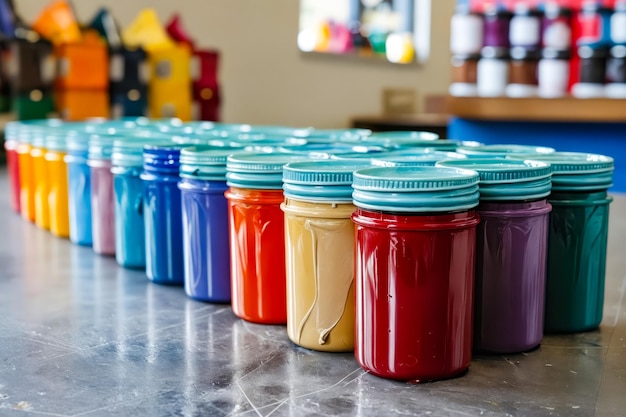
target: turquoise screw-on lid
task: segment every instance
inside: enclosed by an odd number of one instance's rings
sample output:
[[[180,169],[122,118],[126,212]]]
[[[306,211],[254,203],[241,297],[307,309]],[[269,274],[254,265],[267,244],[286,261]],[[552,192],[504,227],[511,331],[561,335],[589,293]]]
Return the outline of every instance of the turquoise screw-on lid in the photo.
[[[252,189],[281,190],[283,186],[283,167],[288,163],[308,160],[308,157],[277,152],[275,153],[258,153],[244,153],[232,155],[227,158],[226,173],[227,185],[232,187]]]
[[[477,172],[470,170],[455,168],[429,167],[377,167],[358,170],[354,175],[353,194],[354,204],[361,208],[369,210],[404,213],[431,213],[452,212],[468,210],[478,205],[479,196],[478,189],[479,176]]]
[[[388,147],[429,148],[444,151],[455,151],[459,145],[458,141],[447,139],[439,139],[438,135],[430,132],[387,132],[385,133],[376,133],[362,140],[367,143],[371,141]]]
[[[180,153],[180,177],[185,178],[213,181],[226,181],[226,165],[228,156],[237,153],[244,152],[240,147],[217,147],[205,145],[183,148]]]
[[[555,149],[549,147],[508,144],[499,144],[495,145],[473,146],[460,146],[457,150],[457,152],[466,155],[470,158],[503,157],[513,154],[543,154],[555,152]]]
[[[552,170],[552,191],[582,191],[605,190],[611,187],[613,183],[614,161],[612,157],[596,154],[592,154],[572,152],[555,152],[547,154],[509,155],[508,158],[515,159],[527,159],[541,161],[551,164]]]
[[[311,201],[334,202],[352,202],[352,184],[354,171],[371,166],[368,160],[358,161],[354,160],[350,161],[326,160],[321,159],[305,162],[295,162],[287,164],[283,170],[283,187],[286,197]]]
[[[143,155],[145,145],[165,145],[173,142],[170,135],[163,134],[157,131],[139,131],[131,135],[127,135],[122,139],[118,139],[114,140],[112,148],[111,160],[113,167],[142,167],[144,162]]]
[[[316,129],[311,131],[306,137],[308,143],[324,143],[347,142],[355,142],[372,134],[371,130],[367,129],[362,129],[354,128],[352,129]]]
[[[68,148],[68,137],[69,129],[66,127],[62,127],[58,128],[46,129],[45,136],[45,148],[49,151],[66,152]]]
[[[318,144],[314,143],[303,146],[283,146],[279,148],[280,151],[307,156],[314,159],[330,159],[332,156],[336,158],[342,155],[355,154],[362,154],[385,151],[385,149],[379,146],[374,146],[369,144],[361,143],[350,144],[346,143],[338,143]]]
[[[47,129],[41,126],[32,126],[30,129],[30,142],[33,148],[45,148],[45,134]]]
[[[93,160],[110,160],[111,158],[113,148],[113,144],[115,140],[124,140],[124,136],[118,133],[116,134],[104,135],[95,134],[91,135],[89,139],[88,152],[88,159]]]
[[[477,171],[480,176],[479,188],[481,201],[521,201],[542,199],[547,197],[551,190],[551,169],[550,164],[538,161],[528,161],[500,158],[489,158],[483,159],[473,158],[462,160],[445,160],[438,162],[436,166],[469,169]]]
[[[423,151],[415,150],[413,151],[396,151],[384,153],[375,156],[372,161],[373,165],[380,166],[433,166],[439,161],[447,159],[466,159],[465,155],[452,152],[430,151]]]

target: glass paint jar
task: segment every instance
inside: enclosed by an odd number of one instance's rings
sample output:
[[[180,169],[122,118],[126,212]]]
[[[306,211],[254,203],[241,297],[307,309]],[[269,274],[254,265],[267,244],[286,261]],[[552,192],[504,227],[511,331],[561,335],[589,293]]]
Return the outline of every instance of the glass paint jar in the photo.
[[[32,164],[32,170],[34,189],[35,224],[42,229],[49,229],[49,218],[48,195],[49,181],[46,169],[45,155],[46,151],[45,146],[45,136],[46,132],[42,126],[33,126],[31,130],[31,148],[30,153]]]
[[[231,279],[232,308],[235,315],[247,321],[266,324],[287,324],[287,303],[285,261],[285,226],[284,215],[280,207],[284,200],[282,176],[283,166],[287,163],[307,158],[281,153],[250,153],[230,156],[227,161],[227,184],[230,188],[225,193],[228,203],[228,218],[230,235]]]
[[[185,292],[190,297],[198,300],[217,303],[226,303],[231,301],[231,262],[228,220],[228,203],[224,194],[228,188],[226,182],[226,162],[229,155],[243,150],[238,147],[216,147],[204,145],[186,148],[180,152],[180,181],[178,185],[182,201],[182,217],[184,273]]]
[[[93,241],[92,236],[91,182],[91,175],[89,166],[87,164],[89,141],[90,134],[80,127],[68,132],[68,136],[67,140],[68,148],[67,154],[64,159],[67,164],[68,178],[68,203],[70,238],[71,242],[78,245],[91,246]]]
[[[5,138],[4,147],[6,155],[7,165],[7,169],[9,177],[11,204],[12,208],[15,212],[20,213],[20,182],[19,161],[19,157],[17,150],[19,143],[17,140],[18,132],[21,127],[20,122],[8,122],[5,128]]]
[[[525,157],[550,163],[552,167],[552,191],[548,199],[552,207],[550,218],[545,314],[545,333],[572,333],[592,330],[597,328],[602,320],[607,249],[609,208],[613,198],[607,195],[607,190],[612,186],[614,165],[613,159],[607,156],[581,153],[558,152],[548,155],[529,155]]]
[[[472,13],[468,8],[457,8],[456,13],[451,17],[450,50],[454,54],[475,54],[479,53],[483,45],[483,28],[484,24],[482,16],[476,13]]]
[[[506,87],[505,94],[509,97],[517,98],[528,97],[532,97],[538,95],[538,69],[539,55],[538,51],[529,50],[524,48],[515,47],[510,50],[511,59],[509,63],[509,83]]]
[[[501,48],[510,48],[509,34],[512,15],[509,11],[495,9],[491,9],[484,12],[484,33],[483,46]]]
[[[285,218],[285,244],[287,291],[287,334],[293,343],[309,349],[332,352],[346,352],[354,350],[354,226],[350,218],[355,208],[352,202],[352,179],[354,170],[370,166],[369,161],[319,161],[289,163],[283,169],[283,176],[285,201],[281,205]]]
[[[567,51],[558,51],[553,49],[545,48],[542,52],[542,57],[538,64],[538,96],[545,98],[554,98],[566,96],[568,92],[570,73],[570,53]]]
[[[378,167],[356,171],[354,175],[354,203],[358,207],[352,217],[356,227],[356,359],[366,371],[385,378],[422,382],[443,379],[460,375],[469,367],[471,356],[473,295],[477,216],[473,209],[478,203],[478,173],[468,170],[432,167]]]
[[[111,157],[114,140],[123,139],[117,132],[112,131],[108,133],[93,134],[89,139],[89,143],[87,164],[90,169],[90,188],[92,216],[92,246],[95,253],[100,255],[115,256],[115,205],[113,181],[113,176],[111,172]]]
[[[49,221],[50,231],[53,235],[67,239],[70,235],[70,227],[68,201],[68,173],[67,164],[65,158],[67,151],[67,137],[68,131],[64,128],[55,128],[53,129],[48,129],[45,136],[45,147],[47,151],[44,156],[45,160],[48,186],[48,193],[47,200],[49,212]]]
[[[626,44],[626,1],[620,0],[616,0],[614,7],[614,11],[611,15],[610,20],[610,34],[611,42],[616,45],[622,45]]]
[[[452,160],[439,162],[438,166],[470,169],[479,172],[480,204],[476,210],[481,220],[477,229],[476,264],[474,312],[474,350],[483,352],[504,353],[517,353],[533,349],[539,345],[543,337],[544,310],[548,236],[548,218],[551,207],[546,200],[551,188],[551,167],[544,162],[494,158],[483,159]]]
[[[18,138],[18,145],[16,151],[18,155],[20,178],[20,205],[22,217],[32,222],[35,222],[35,183],[33,171],[33,163],[30,152],[32,147],[29,128],[20,130]]]
[[[143,211],[143,183],[140,177],[143,167],[143,149],[146,144],[165,144],[169,143],[164,136],[139,132],[127,135],[122,139],[115,140],[113,143],[111,159],[113,179],[115,206],[115,254],[117,263],[123,267],[135,269],[145,269],[146,257],[145,231]]]
[[[159,284],[180,285],[184,283],[181,195],[178,188],[180,151],[185,145],[172,144],[170,145],[145,145],[143,152],[143,171],[140,176],[143,182],[143,211],[145,231],[146,274],[149,280]]]
[[[477,78],[478,62],[480,58],[480,54],[474,54],[472,55],[455,55],[451,58],[452,72],[452,82],[449,88],[449,93],[454,96],[465,97],[477,96]]]
[[[593,48],[589,46],[582,46],[578,48],[579,66],[579,71],[578,82],[572,86],[572,95],[578,98],[598,98],[604,96],[606,77],[608,50],[603,48]]]
[[[541,44],[541,14],[539,11],[530,9],[526,4],[518,3],[515,8],[514,13],[510,21],[509,42],[512,47],[521,47],[528,49],[538,50]]]
[[[544,5],[544,13],[542,18],[541,31],[542,44],[543,48],[548,48],[559,51],[566,51],[571,47],[572,41],[572,10],[568,8],[563,7],[556,3],[551,2]]]
[[[477,91],[479,96],[486,97],[496,97],[505,95],[509,74],[509,59],[508,50],[490,47],[484,47],[477,67]]]
[[[621,99],[626,98],[626,45],[616,45],[611,48],[610,52],[610,56],[607,62],[607,84],[605,87],[605,93],[607,97],[612,98]]]

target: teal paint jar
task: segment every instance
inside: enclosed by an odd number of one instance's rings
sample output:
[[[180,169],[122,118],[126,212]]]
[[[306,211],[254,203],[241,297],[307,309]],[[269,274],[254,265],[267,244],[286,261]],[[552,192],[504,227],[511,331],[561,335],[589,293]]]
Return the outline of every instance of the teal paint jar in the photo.
[[[544,332],[549,333],[573,333],[596,329],[602,321],[608,236],[609,207],[612,199],[606,192],[612,186],[614,165],[613,159],[607,156],[581,153],[556,152],[548,155],[528,155],[524,158],[549,162],[552,167],[552,191],[548,199],[553,208],[550,217],[548,257],[548,268],[546,288],[545,323]]]
[[[123,267],[135,269],[144,269],[146,264],[145,243],[145,229],[143,211],[143,183],[140,177],[143,170],[143,149],[145,145],[166,143],[165,137],[158,135],[134,135],[113,142],[111,161],[112,166],[111,171],[113,175],[115,223],[115,254],[117,263]]]

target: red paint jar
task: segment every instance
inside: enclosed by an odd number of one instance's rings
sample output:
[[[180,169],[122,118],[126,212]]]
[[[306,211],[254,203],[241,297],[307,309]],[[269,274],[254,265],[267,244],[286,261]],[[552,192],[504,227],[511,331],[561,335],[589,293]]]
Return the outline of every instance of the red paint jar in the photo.
[[[385,378],[423,382],[454,377],[464,372],[470,364],[472,347],[473,297],[477,216],[473,209],[478,203],[478,175],[475,171],[432,167],[366,168],[355,173],[353,198],[357,209],[352,217],[356,225],[356,358],[363,368],[374,374]]]
[[[4,145],[6,153],[7,165],[10,185],[11,203],[12,207],[15,212],[20,213],[20,186],[19,163],[19,157],[17,151],[18,142],[14,140],[7,140]]]

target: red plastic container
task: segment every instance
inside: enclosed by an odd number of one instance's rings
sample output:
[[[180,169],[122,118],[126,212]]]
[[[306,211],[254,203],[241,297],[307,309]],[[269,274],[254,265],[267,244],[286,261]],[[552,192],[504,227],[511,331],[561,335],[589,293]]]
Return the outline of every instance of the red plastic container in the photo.
[[[17,152],[17,142],[12,140],[7,140],[4,145],[6,153],[7,165],[10,185],[11,201],[12,207],[15,212],[20,213],[20,186],[19,159]]]

